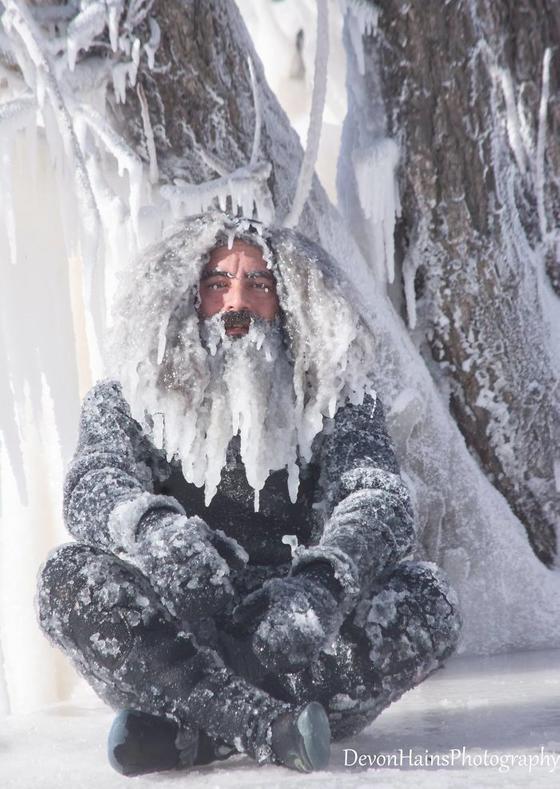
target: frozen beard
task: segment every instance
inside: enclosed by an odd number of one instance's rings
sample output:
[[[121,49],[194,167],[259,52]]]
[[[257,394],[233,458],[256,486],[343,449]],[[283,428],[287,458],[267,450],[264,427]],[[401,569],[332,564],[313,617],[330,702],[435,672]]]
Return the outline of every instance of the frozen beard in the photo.
[[[239,433],[240,441],[240,452],[249,485],[255,490],[255,510],[259,510],[259,493],[271,471],[287,468],[290,497],[295,501],[300,473],[297,464],[297,417],[293,381],[293,367],[287,352],[280,317],[271,321],[252,316],[247,334],[239,336],[227,336],[226,326],[231,324],[229,315],[219,313],[200,322],[200,340],[208,355],[208,377],[197,420],[198,461],[204,468],[205,500],[207,506],[217,490],[230,440]]]

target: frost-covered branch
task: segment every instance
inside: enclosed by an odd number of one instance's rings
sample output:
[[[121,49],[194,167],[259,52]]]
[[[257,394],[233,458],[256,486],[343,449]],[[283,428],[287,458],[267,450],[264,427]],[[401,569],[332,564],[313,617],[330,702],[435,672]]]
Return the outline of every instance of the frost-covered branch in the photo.
[[[248,62],[250,74],[255,116],[255,126],[250,162],[250,166],[254,166],[257,162],[260,146],[261,125],[262,123],[259,94],[252,59],[249,55]]]
[[[87,50],[97,36],[101,34],[105,28],[107,19],[107,10],[104,2],[90,3],[72,19],[68,27],[67,36],[67,54],[70,71],[74,70],[79,51],[83,50]]]
[[[543,241],[547,241],[548,232],[545,208],[544,193],[545,180],[544,171],[544,166],[546,139],[547,113],[550,91],[550,66],[552,51],[549,46],[545,51],[543,58],[541,98],[539,107],[538,126],[536,157],[536,170],[535,185],[537,200],[537,206],[541,238]]]
[[[113,128],[102,115],[87,105],[81,104],[75,108],[74,113],[75,117],[82,119],[104,146],[107,151],[113,155],[118,164],[119,176],[125,169],[132,176],[137,175],[138,171],[142,169],[143,164],[140,158],[126,142]]]
[[[258,210],[258,214],[263,222],[271,222],[273,215],[273,207],[267,181],[271,173],[271,164],[261,162],[253,167],[249,166],[242,167],[223,177],[195,185],[188,184],[177,179],[174,186],[166,185],[161,187],[160,194],[169,201],[177,217],[183,214],[192,214],[207,208],[216,200],[222,210],[228,209],[227,200],[231,198],[233,205],[230,209],[240,205],[245,216],[251,217],[256,204]]]

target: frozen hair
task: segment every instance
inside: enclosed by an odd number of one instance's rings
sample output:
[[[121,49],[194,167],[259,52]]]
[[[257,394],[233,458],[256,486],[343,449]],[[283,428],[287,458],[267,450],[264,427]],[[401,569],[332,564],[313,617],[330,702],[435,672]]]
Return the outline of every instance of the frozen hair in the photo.
[[[161,241],[149,247],[122,273],[114,302],[108,359],[111,374],[120,379],[134,416],[146,426],[146,415],[156,411],[163,394],[179,398],[185,411],[200,408],[205,388],[209,380],[208,352],[201,342],[196,300],[201,273],[214,247],[229,245],[237,239],[260,247],[264,260],[275,276],[285,336],[293,369],[293,388],[296,406],[295,430],[298,455],[310,460],[312,440],[322,429],[324,417],[332,416],[344,401],[361,402],[365,391],[370,388],[374,351],[374,339],[352,301],[352,291],[335,262],[319,245],[292,229],[266,227],[250,220],[236,219],[219,210],[182,219]]]

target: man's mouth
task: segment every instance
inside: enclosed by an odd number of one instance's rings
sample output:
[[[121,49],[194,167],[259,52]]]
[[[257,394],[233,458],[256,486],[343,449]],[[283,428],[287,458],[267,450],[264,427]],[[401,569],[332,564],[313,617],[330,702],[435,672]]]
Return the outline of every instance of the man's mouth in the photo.
[[[223,318],[226,334],[233,336],[238,336],[246,334],[249,330],[252,316],[248,310],[234,311],[224,313]]]
[[[247,334],[249,330],[249,324],[245,325],[239,325],[230,327],[225,330],[227,335],[234,336],[239,336]]]

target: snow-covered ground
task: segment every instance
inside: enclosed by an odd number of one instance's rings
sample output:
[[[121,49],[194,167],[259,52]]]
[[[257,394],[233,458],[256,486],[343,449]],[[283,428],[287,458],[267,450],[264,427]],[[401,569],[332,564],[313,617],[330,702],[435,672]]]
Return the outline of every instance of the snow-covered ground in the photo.
[[[54,705],[34,714],[3,717],[0,726],[0,772],[2,789],[94,789],[110,789],[127,785],[139,787],[176,787],[188,782],[189,787],[249,788],[266,786],[270,789],[305,785],[327,787],[412,787],[416,789],[444,787],[558,787],[560,780],[560,650],[550,650],[475,658],[456,658],[387,710],[363,733],[334,747],[329,771],[306,776],[278,767],[258,767],[241,755],[218,765],[199,770],[166,772],[131,779],[120,776],[110,768],[105,755],[106,736],[114,713],[89,693],[78,697],[80,702]],[[376,767],[360,767],[354,763],[359,755],[378,760]]]

